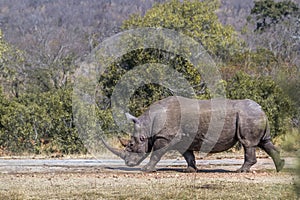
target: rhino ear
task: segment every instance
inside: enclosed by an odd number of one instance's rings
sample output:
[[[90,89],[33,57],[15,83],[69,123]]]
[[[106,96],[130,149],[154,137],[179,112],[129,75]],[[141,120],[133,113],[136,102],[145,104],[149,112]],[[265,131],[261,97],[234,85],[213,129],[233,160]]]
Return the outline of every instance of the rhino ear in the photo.
[[[140,122],[138,118],[128,113],[125,113],[127,119],[132,121],[136,124],[140,124]]]

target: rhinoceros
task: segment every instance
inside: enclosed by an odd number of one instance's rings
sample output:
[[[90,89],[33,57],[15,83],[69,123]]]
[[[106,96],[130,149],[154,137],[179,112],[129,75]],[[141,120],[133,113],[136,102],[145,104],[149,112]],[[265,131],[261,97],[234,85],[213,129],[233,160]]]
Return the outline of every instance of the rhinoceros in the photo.
[[[238,142],[243,146],[244,152],[244,163],[236,172],[249,172],[251,167],[257,162],[256,155],[256,147],[263,149],[272,159],[278,172],[284,167],[284,160],[280,158],[279,150],[274,146],[271,140],[269,124],[266,115],[259,104],[249,99],[241,100],[232,100],[226,99],[222,101],[204,100],[193,99],[177,96],[171,96],[156,102],[149,107],[141,116],[135,117],[127,113],[126,116],[134,125],[134,132],[131,136],[130,140],[120,139],[121,143],[125,149],[119,149],[111,146],[103,139],[104,145],[113,153],[125,160],[125,164],[130,167],[138,165],[151,153],[150,161],[141,170],[148,172],[155,171],[155,167],[165,153],[170,150],[178,150],[183,156],[187,163],[187,167],[186,172],[197,172],[194,151],[202,151],[208,153],[216,153],[225,151],[231,148]],[[201,148],[205,144],[211,148]],[[207,133],[211,134],[218,137],[210,137]],[[214,130],[219,131],[219,133],[214,133]],[[215,124],[220,128],[215,128]]]

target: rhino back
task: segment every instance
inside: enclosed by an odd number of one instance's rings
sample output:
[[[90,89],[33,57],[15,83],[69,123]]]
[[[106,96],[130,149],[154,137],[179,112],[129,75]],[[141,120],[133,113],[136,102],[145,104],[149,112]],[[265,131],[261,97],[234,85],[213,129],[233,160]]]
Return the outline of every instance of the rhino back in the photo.
[[[188,144],[190,150],[195,150],[199,151],[204,142],[214,145],[214,148],[210,152],[219,152],[224,151],[232,147],[238,141],[237,132],[237,127],[240,126],[241,130],[240,136],[243,138],[246,144],[258,143],[264,132],[266,123],[266,118],[264,113],[259,105],[253,101],[249,100],[227,100],[221,101],[222,105],[220,106],[214,106],[211,100],[198,100],[175,96],[170,96],[151,105],[141,118],[151,137],[156,136],[154,137],[164,138],[169,141],[179,136],[182,140],[182,144],[184,145]],[[215,125],[212,121],[212,116],[220,117],[219,120],[224,122],[222,127],[220,133],[212,133],[217,135],[217,142],[215,141],[215,137],[210,137],[208,133],[208,128],[213,129]],[[224,107],[226,110],[226,115],[219,115],[219,113],[224,111]],[[237,116],[239,116],[239,124],[237,124]]]
[[[215,108],[211,108],[211,111],[207,113],[203,113],[203,111],[200,111],[200,125],[198,134],[196,136],[194,141],[191,146],[191,149],[196,150],[200,150],[202,145],[204,141],[210,143],[215,146],[211,150],[212,153],[221,152],[227,150],[236,144],[239,139],[244,146],[256,146],[260,142],[262,137],[266,134],[267,124],[267,119],[265,114],[260,105],[255,102],[251,100],[245,99],[247,100],[226,100],[226,113],[222,130],[218,136],[217,142],[209,141],[209,135],[205,135],[207,132],[207,126],[214,126],[208,118],[210,118],[212,114],[218,115],[219,110]]]

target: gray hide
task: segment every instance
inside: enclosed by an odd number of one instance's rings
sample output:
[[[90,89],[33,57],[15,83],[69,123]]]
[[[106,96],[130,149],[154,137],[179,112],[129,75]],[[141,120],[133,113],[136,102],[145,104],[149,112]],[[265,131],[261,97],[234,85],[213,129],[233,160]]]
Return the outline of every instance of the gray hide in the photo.
[[[215,104],[213,100],[197,100],[176,96],[172,96],[159,101],[151,105],[149,109],[140,116],[136,117],[126,113],[128,119],[134,124],[134,131],[131,136],[131,140],[121,143],[125,146],[125,150],[118,150],[111,147],[104,141],[105,146],[115,154],[122,158],[128,166],[134,166],[138,165],[151,153],[150,162],[141,169],[145,171],[154,171],[156,165],[164,154],[169,150],[178,150],[183,156],[187,162],[188,166],[187,171],[192,172],[197,170],[195,163],[194,151],[203,151],[207,153],[216,153],[228,150],[232,147],[239,141],[242,145],[244,149],[244,163],[238,172],[248,172],[251,166],[256,163],[255,147],[259,147],[265,151],[273,160],[277,171],[280,171],[284,165],[284,160],[280,159],[279,151],[274,146],[271,141],[270,132],[268,121],[266,116],[260,105],[251,100],[227,100],[221,101],[222,105]],[[204,144],[207,146],[203,149]],[[214,118],[218,120],[211,120]]]

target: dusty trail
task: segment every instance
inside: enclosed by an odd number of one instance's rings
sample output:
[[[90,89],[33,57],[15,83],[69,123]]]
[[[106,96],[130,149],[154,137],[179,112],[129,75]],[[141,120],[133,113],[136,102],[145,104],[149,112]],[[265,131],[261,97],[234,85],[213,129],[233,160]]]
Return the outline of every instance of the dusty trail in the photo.
[[[142,162],[139,166],[135,167],[129,167],[125,166],[124,161],[117,159],[0,159],[0,174],[27,173],[34,173],[75,172],[90,172],[97,171],[134,172],[139,172],[141,167],[146,164],[149,160],[147,159]],[[211,170],[228,172],[232,172],[239,168],[243,163],[243,159],[239,158],[220,158],[218,159],[214,158],[212,159],[205,159],[197,160],[196,162],[200,172],[203,170]],[[185,160],[179,159],[165,159],[160,161],[157,165],[158,170],[163,171],[182,171],[186,166]],[[252,171],[272,169],[275,169],[272,160],[269,158],[258,158],[258,162],[252,167]],[[285,168],[293,168],[297,161],[293,158],[285,158],[286,161]]]

